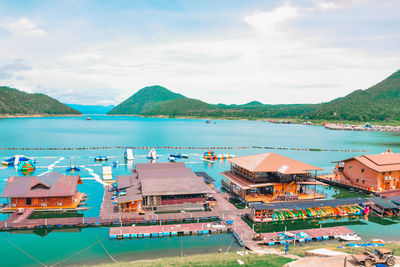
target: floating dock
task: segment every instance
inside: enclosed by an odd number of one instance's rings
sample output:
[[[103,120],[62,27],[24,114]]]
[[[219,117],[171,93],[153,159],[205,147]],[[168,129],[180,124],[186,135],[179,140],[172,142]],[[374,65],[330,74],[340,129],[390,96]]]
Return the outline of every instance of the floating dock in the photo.
[[[109,235],[110,239],[136,238],[163,237],[177,236],[190,235],[196,235],[211,234],[227,232],[227,228],[225,225],[212,223],[189,223],[187,224],[161,225],[143,226],[117,227],[110,228]]]
[[[257,242],[258,244],[269,245],[269,246],[285,244],[289,242],[296,242],[303,243],[307,242],[328,240],[337,239],[340,235],[354,234],[355,232],[344,226],[340,226],[336,227],[331,227],[315,229],[300,230],[292,231],[286,231],[290,233],[295,235],[296,237],[289,239],[277,240],[278,235],[286,233],[284,232],[262,233],[263,240]],[[298,238],[297,235],[301,232],[307,234],[307,238]]]

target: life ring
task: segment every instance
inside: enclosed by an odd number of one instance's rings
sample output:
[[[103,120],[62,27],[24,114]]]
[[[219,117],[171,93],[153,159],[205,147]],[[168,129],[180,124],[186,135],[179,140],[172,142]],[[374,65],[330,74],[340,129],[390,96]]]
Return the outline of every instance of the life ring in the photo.
[[[38,204],[38,200],[36,199],[34,199],[33,202],[33,204]]]

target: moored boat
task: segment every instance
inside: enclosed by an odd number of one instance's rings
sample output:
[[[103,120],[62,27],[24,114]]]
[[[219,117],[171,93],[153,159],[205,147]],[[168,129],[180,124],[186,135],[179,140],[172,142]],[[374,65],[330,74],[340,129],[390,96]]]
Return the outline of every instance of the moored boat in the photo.
[[[340,240],[347,241],[360,241],[361,239],[362,238],[355,233],[351,233],[353,234],[340,235],[339,238]]]

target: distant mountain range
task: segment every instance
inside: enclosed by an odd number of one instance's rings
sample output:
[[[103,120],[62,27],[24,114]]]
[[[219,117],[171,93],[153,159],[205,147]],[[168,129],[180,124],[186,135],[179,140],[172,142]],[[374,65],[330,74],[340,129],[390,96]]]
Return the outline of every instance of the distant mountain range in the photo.
[[[172,117],[181,116],[206,117],[241,118],[284,118],[282,117],[295,118],[333,120],[374,121],[393,120],[400,121],[400,71],[397,71],[383,81],[366,90],[357,90],[344,97],[338,98],[330,102],[317,104],[308,104],[268,105],[255,101],[241,105],[209,104],[199,100],[189,98],[171,91],[161,86],[152,86],[143,88],[108,112],[108,114],[116,114],[147,115],[151,116],[160,115]]]
[[[77,110],[83,114],[106,114],[116,106],[112,105],[107,106],[99,105],[88,105],[70,104],[65,104],[72,108],[76,110]]]
[[[199,100],[188,98],[180,94],[175,93],[161,86],[157,85],[143,88],[129,98],[118,105],[107,114],[125,114],[148,115],[152,116],[161,115],[172,117],[179,116],[210,117],[227,117],[231,118],[238,117],[256,118],[261,117],[276,117],[297,116],[313,110],[315,105],[302,104],[302,105],[295,104],[287,105],[265,105],[259,102],[255,101],[242,105],[209,104]]]
[[[27,93],[8,87],[0,87],[0,115],[12,115],[10,116],[19,115],[73,115],[80,114],[80,112],[60,102],[59,101],[44,94],[37,94],[39,93],[31,94]]]
[[[111,106],[64,104],[44,94],[30,94],[8,87],[0,87],[0,115],[49,115],[90,114],[110,114],[178,117],[199,117],[240,118],[254,119],[259,118],[295,118],[325,120],[363,121],[400,121],[400,71],[397,71],[381,82],[365,90],[357,90],[347,95],[325,103],[317,104],[295,104],[269,105],[254,101],[241,105],[211,104],[184,96],[157,85],[143,88],[115,107]]]

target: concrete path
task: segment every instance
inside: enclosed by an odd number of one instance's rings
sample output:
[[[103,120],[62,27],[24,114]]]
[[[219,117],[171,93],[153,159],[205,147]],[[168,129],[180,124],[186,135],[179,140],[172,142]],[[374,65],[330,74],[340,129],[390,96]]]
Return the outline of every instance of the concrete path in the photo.
[[[283,267],[334,267],[339,266],[337,267],[343,266],[350,267],[361,266],[351,258],[351,254],[347,256],[346,266],[345,263],[346,255],[340,255],[339,256],[325,257],[305,257],[293,262],[288,263]],[[396,265],[394,266],[400,267],[400,257],[396,257]]]

